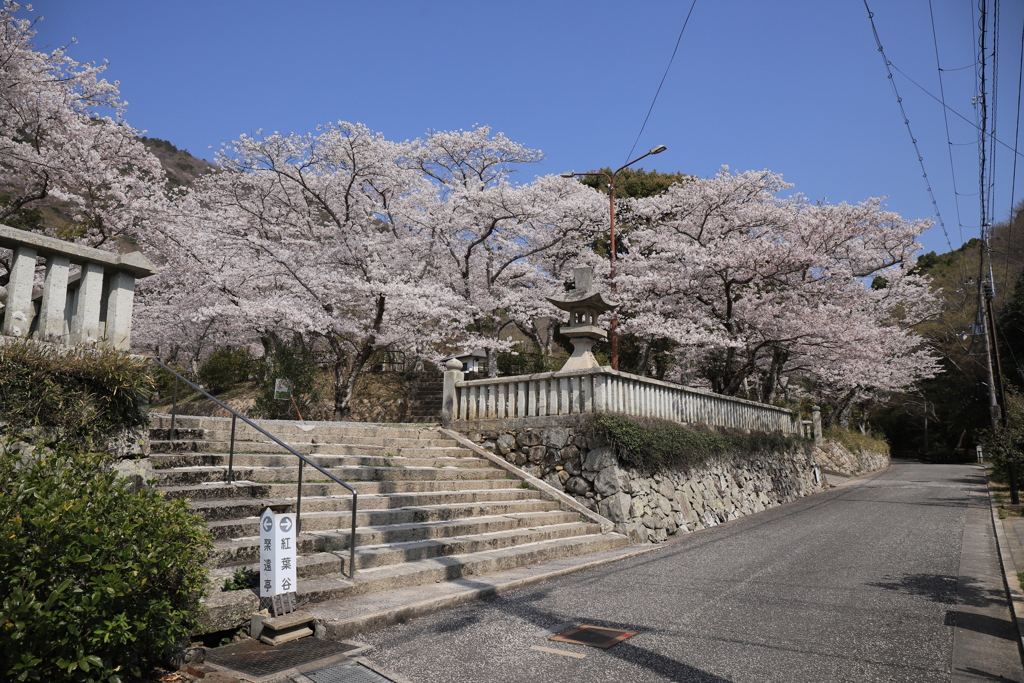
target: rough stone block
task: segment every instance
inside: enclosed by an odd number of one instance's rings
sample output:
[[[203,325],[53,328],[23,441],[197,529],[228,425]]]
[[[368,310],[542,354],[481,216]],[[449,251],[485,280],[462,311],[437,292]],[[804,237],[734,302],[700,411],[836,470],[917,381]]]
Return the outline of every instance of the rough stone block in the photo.
[[[623,523],[629,521],[630,503],[630,498],[628,494],[619,492],[600,501],[598,505],[598,512],[613,522],[618,523]]]
[[[605,445],[604,447],[596,448],[588,453],[583,465],[583,469],[596,472],[601,470],[610,465],[616,465],[618,461],[614,449]]]
[[[565,490],[571,493],[579,495],[583,495],[590,490],[590,485],[586,480],[578,476],[572,476],[565,482]]]
[[[563,448],[569,441],[569,431],[561,427],[553,427],[543,430],[541,437],[544,444],[557,449]]]
[[[509,434],[502,434],[496,438],[496,445],[499,453],[506,455],[515,448],[516,442],[515,437]]]
[[[517,439],[520,445],[526,447],[538,446],[543,443],[543,440],[540,433],[531,429],[527,429],[520,433]]]
[[[530,447],[528,450],[528,458],[531,463],[539,464],[543,462],[547,453],[547,449],[542,445],[536,445]]]

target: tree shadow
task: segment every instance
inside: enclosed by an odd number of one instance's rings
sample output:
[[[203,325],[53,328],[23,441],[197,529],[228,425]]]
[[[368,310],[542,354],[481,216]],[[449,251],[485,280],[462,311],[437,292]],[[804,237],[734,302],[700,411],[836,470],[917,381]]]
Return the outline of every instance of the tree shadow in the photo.
[[[897,580],[892,580],[868,583],[867,585],[909,595],[923,597],[933,602],[950,604],[961,603],[969,606],[982,608],[997,605],[1005,605],[1006,597],[1001,589],[985,588],[983,581],[967,576],[958,578],[951,575],[927,574],[907,574]]]

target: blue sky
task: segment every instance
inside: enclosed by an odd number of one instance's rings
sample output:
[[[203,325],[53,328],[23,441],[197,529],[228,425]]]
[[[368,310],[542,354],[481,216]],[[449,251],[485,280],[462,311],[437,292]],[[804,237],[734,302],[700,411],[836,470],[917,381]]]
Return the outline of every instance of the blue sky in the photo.
[[[327,121],[359,121],[395,140],[482,123],[546,154],[545,162],[524,170],[524,176],[621,165],[635,142],[690,6],[690,0],[625,2],[548,0],[515,2],[297,0],[290,2],[223,0],[151,2],[124,0],[42,0],[32,4],[41,20],[36,45],[53,48],[77,39],[69,54],[80,61],[109,61],[108,80],[119,80],[132,125],[208,159],[221,143],[257,130],[306,132]],[[659,143],[669,148],[640,166],[709,176],[724,164],[735,170],[771,168],[811,199],[856,202],[871,196],[887,196],[887,207],[909,218],[932,218],[935,212],[873,37],[862,0],[698,0],[674,61],[634,156]],[[976,1],[967,0],[869,0],[889,61],[937,96],[940,88],[932,28],[934,17],[946,104],[974,122],[975,68],[976,52]],[[953,248],[978,233],[978,132],[951,113],[948,139],[941,106],[897,72],[895,77]],[[996,136],[1013,147],[1017,124],[1017,87],[1024,6],[1002,3]],[[995,217],[1002,220],[1024,191],[1012,190],[1013,152],[1002,146],[996,156]],[[924,237],[925,250],[948,251],[947,240],[937,224]],[[1024,189],[1023,163],[1016,185]]]

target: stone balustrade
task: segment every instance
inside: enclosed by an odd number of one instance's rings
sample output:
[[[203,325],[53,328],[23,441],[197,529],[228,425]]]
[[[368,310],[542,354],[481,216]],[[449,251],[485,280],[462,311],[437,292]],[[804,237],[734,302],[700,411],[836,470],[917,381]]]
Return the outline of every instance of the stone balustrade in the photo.
[[[141,252],[118,254],[72,243],[35,233],[0,225],[0,247],[13,251],[4,307],[0,310],[3,336],[68,344],[105,344],[117,349],[129,349],[135,280],[156,273],[155,267]],[[36,275],[41,260],[46,264],[41,289],[35,289]],[[72,266],[79,266],[80,272],[72,274]]]
[[[456,366],[445,371],[442,421],[446,424],[463,421],[540,417],[592,413],[619,413],[632,416],[660,418],[684,423],[701,423],[716,426],[801,435],[803,430],[799,416],[787,409],[713,393],[601,367],[519,376],[466,380]]]

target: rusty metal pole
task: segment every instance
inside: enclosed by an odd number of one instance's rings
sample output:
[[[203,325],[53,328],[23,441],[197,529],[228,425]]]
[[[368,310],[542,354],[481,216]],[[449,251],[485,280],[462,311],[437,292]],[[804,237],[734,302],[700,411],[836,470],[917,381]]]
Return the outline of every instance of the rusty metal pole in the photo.
[[[609,177],[610,223],[610,287],[613,294],[617,292],[616,275],[616,251],[615,228],[615,206],[614,181],[615,173]],[[613,370],[619,371],[619,355],[617,310],[613,310],[610,326],[611,364]]]

